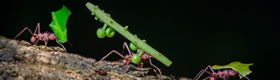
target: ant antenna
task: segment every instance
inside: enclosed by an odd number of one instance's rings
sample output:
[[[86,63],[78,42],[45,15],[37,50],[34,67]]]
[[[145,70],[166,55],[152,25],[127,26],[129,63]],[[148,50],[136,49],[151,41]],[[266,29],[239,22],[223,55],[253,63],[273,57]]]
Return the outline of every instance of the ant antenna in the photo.
[[[242,76],[239,72],[239,75],[247,79],[247,80],[251,80],[246,76]]]
[[[71,46],[72,47],[74,46],[68,41],[67,41]]]
[[[246,76],[242,76],[248,80],[251,80]]]
[[[66,51],[64,52],[67,52],[64,46],[61,44],[56,40],[57,43],[62,47],[64,47],[62,48]]]

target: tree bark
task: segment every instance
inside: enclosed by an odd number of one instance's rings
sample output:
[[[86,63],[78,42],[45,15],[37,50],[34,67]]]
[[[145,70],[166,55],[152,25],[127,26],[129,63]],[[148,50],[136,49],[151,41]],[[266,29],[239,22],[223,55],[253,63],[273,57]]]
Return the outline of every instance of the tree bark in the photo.
[[[10,39],[0,36],[0,80],[35,80],[39,79],[44,80],[67,80],[71,79],[78,80],[95,80],[100,79],[98,80],[119,79],[133,80],[135,79],[142,80],[165,79],[169,80],[170,79],[181,79],[188,80],[188,78],[180,78],[174,77],[170,74],[165,74],[163,71],[163,75],[160,76],[156,70],[152,68],[142,68],[141,70],[133,65],[129,65],[127,70],[124,72],[124,66],[121,62],[117,61],[112,62],[108,61],[102,61],[97,64],[95,59],[89,58],[84,57],[77,54],[64,52],[63,48],[57,47],[46,47],[43,45],[31,45],[30,43],[23,40],[21,41]]]

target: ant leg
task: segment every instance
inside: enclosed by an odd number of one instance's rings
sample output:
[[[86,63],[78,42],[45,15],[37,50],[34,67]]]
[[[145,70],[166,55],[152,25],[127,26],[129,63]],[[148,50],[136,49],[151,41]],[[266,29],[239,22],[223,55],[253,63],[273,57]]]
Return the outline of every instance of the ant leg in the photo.
[[[202,80],[207,80],[208,79],[212,77],[213,76],[210,76],[205,78]],[[210,79],[210,80],[211,80],[212,79]]]
[[[149,58],[150,65],[151,65],[157,69],[159,72],[161,76],[162,74],[160,70],[157,66],[153,65],[151,59],[151,55]]]
[[[201,70],[197,75],[200,75],[198,74],[203,75],[201,74],[203,71],[211,75],[213,74],[211,73],[210,72],[205,70]],[[195,80],[200,78],[196,78],[197,76],[193,79]],[[208,79],[208,77],[204,79],[202,80]],[[211,76],[210,75],[210,77],[211,77]]]
[[[143,63],[141,61],[140,65],[141,64],[140,68],[139,67],[139,63],[138,65],[138,69],[139,68],[138,71],[137,71],[138,73],[140,69],[141,70],[142,66],[143,68]]]
[[[123,43],[123,47],[122,54],[123,54],[125,47],[128,51],[130,56],[131,54],[132,56],[130,49],[127,44],[126,42]]]
[[[128,65],[129,64],[131,59],[129,59],[126,64],[123,74],[126,72],[126,69]]]
[[[66,51],[64,52],[67,52],[65,47],[57,41],[57,38],[56,41],[61,47],[64,47],[62,48]]]
[[[208,65],[205,69],[200,71],[195,77],[194,79],[199,79],[204,72],[207,72],[208,73],[207,69],[210,68],[212,72],[213,75],[214,71],[210,65]],[[210,73],[210,72],[209,71],[209,73]]]
[[[37,26],[34,32],[35,34],[37,29],[38,27],[38,33],[40,33],[40,23],[37,23]]]
[[[137,68],[139,68],[139,65],[143,62],[139,63]]]
[[[113,52],[117,54],[123,58],[126,58],[118,52],[114,50],[113,50],[105,56],[100,60],[96,63],[98,63],[106,58],[112,53],[113,53]]]
[[[33,37],[34,35],[31,30],[27,27],[23,29],[14,39],[15,39],[20,35],[27,29],[31,34]]]
[[[194,78],[194,80],[198,80],[198,78],[199,80],[198,75],[201,76],[203,71],[205,72],[205,70],[201,70]]]
[[[45,42],[45,47],[47,47],[48,41],[47,40],[43,41]]]
[[[228,80],[230,75],[229,76],[229,72],[228,69],[225,75],[225,80]]]
[[[142,66],[143,68],[143,62],[139,63],[141,64],[140,69],[138,64],[138,69],[139,67],[138,71],[141,70]]]
[[[123,55],[125,48],[126,48],[129,54],[130,55],[132,55],[130,54],[134,52],[130,51],[130,49],[125,41],[123,44],[123,48],[121,54]],[[122,60],[121,58],[120,60]],[[124,58],[123,57],[123,59],[124,59]]]
[[[37,44],[39,40],[38,38],[35,44]]]
[[[200,71],[205,71],[207,73],[211,75],[211,74],[213,74],[208,71],[202,70]]]

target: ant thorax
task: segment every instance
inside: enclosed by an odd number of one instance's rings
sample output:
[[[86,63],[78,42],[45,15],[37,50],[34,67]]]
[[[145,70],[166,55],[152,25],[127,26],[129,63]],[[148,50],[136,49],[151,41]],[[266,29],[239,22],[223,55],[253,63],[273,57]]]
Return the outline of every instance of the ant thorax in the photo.
[[[39,39],[39,40],[46,41],[47,39],[48,34],[46,33],[42,33],[44,34],[40,33],[35,37]]]
[[[224,78],[230,76],[236,76],[240,73],[235,72],[237,71],[231,70],[224,70],[222,71],[218,70],[218,73],[213,73],[213,77],[219,78],[217,77],[222,78]]]
[[[53,40],[57,39],[57,38],[54,33],[44,32],[46,33],[41,34],[43,33],[39,33],[36,37],[37,38],[40,40],[45,41],[49,40]]]
[[[219,77],[221,73],[217,72],[219,73],[212,73],[212,75],[211,76],[215,78],[218,78]]]

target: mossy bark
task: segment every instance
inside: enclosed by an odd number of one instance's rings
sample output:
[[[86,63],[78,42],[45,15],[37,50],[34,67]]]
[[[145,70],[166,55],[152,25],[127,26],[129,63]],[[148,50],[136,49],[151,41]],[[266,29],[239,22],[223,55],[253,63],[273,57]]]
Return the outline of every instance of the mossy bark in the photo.
[[[170,74],[164,74],[160,76],[153,68],[142,68],[141,70],[133,65],[129,65],[128,69],[124,72],[124,66],[121,62],[117,61],[113,62],[105,61],[101,61],[101,63],[95,64],[97,61],[91,58],[87,58],[73,53],[64,52],[62,48],[58,47],[46,47],[42,45],[38,46],[36,45],[32,45],[24,40],[20,41],[6,38],[0,35],[0,80],[35,80],[39,79],[46,80],[64,80],[68,79],[87,80],[94,80],[98,79],[102,80],[115,79],[125,79],[131,80],[138,79],[142,80],[161,79],[183,79],[187,80],[187,78],[180,78],[174,77]]]

